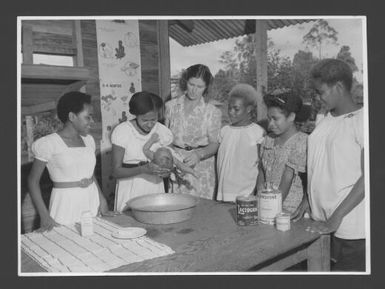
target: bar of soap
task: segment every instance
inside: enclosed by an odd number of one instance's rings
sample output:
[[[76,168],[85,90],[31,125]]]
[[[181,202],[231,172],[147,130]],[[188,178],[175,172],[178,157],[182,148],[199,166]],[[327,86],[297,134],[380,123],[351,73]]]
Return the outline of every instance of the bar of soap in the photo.
[[[123,239],[128,239],[137,238],[142,236],[146,234],[146,230],[144,228],[136,227],[129,227],[125,228],[121,228],[116,230],[112,233],[112,235],[114,238]]]

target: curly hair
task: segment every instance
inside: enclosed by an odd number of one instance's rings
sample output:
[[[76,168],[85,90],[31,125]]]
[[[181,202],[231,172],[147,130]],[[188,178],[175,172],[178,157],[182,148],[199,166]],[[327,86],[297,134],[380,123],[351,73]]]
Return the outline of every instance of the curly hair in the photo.
[[[196,64],[189,67],[184,71],[183,72],[181,78],[179,82],[180,89],[183,91],[187,91],[187,83],[190,78],[200,78],[205,82],[206,86],[206,88],[203,93],[205,96],[208,92],[208,89],[213,80],[213,77],[208,67],[202,64]]]
[[[258,98],[257,92],[253,86],[249,85],[250,84],[239,83],[232,87],[232,88],[229,93],[229,97],[232,98],[230,97],[242,98],[245,104],[245,105],[249,105],[256,106],[257,104],[257,96]]]
[[[338,81],[342,82],[346,89],[349,91],[351,90],[353,81],[353,74],[351,69],[349,65],[345,62],[341,60],[335,59],[323,59],[314,65],[311,70],[311,76],[313,80],[319,80],[323,83],[330,85],[335,85]]]
[[[57,104],[57,115],[59,119],[63,124],[67,122],[69,118],[69,113],[71,112],[77,114],[83,111],[85,103],[86,104],[91,104],[91,96],[87,94],[77,91],[71,91],[61,96]]]

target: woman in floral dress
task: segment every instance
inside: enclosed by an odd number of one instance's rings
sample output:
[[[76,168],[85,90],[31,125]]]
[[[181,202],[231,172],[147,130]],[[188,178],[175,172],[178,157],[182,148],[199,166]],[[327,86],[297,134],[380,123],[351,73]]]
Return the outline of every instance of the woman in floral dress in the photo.
[[[221,111],[213,105],[205,101],[204,96],[207,95],[208,88],[213,78],[208,67],[201,64],[197,64],[187,68],[182,79],[182,89],[186,91],[185,94],[166,103],[165,119],[165,123],[170,129],[174,136],[173,145],[176,151],[182,155],[185,163],[196,171],[197,177],[190,175],[184,176],[184,181],[178,184],[174,183],[172,188],[174,192],[187,193],[200,197],[213,200],[216,183],[215,162],[215,155],[219,146],[218,137],[221,126]]]
[[[259,173],[258,173],[256,190],[260,191],[267,186],[278,189],[282,192],[283,210],[294,215],[300,204],[306,196],[303,189],[307,186],[302,182],[305,181],[307,145],[307,135],[297,129],[296,123],[305,121],[308,116],[300,97],[290,92],[281,92],[274,94],[268,94],[264,96],[264,101],[268,109],[268,115],[269,125],[268,129],[270,133],[265,138],[261,146],[261,159]]]

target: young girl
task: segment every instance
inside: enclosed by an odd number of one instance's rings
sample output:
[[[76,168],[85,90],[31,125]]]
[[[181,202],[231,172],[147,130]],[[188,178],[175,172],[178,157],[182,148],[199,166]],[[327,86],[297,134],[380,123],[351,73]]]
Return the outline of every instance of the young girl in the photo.
[[[163,103],[161,98],[153,93],[145,92],[137,92],[131,98],[129,105],[129,111],[135,118],[121,123],[115,128],[111,136],[112,146],[112,153],[113,173],[117,180],[115,195],[115,210],[120,212],[126,209],[127,203],[131,198],[143,195],[157,193],[164,193],[164,186],[162,178],[166,177],[170,174],[170,169],[161,167],[153,162],[149,162],[143,151],[144,144],[156,133],[159,137],[159,144],[162,146],[167,146],[171,144],[173,136],[170,130],[162,124],[158,122],[158,111],[162,107]]]
[[[277,92],[279,93],[264,95],[264,101],[268,110],[267,114],[269,122],[268,127],[270,134],[266,136],[262,144],[260,153],[261,159],[259,173],[257,179],[256,191],[259,191],[268,185],[278,189],[282,192],[283,210],[289,213],[294,213],[301,202],[304,195],[302,181],[306,168],[307,135],[296,128],[296,122],[300,122],[305,121],[307,117],[302,109],[303,108],[302,99],[290,92]]]
[[[220,143],[217,160],[217,168],[219,177],[218,194],[217,199],[224,201],[235,201],[237,195],[248,195],[252,193],[255,186],[255,178],[258,173],[258,145],[262,142],[264,134],[264,130],[258,125],[251,121],[251,112],[255,107],[257,94],[254,88],[247,84],[238,84],[231,89],[228,107],[228,112],[231,124],[225,126],[221,129],[219,139]]]
[[[336,263],[332,271],[365,271],[366,247],[365,201],[364,146],[364,118],[363,109],[353,101],[351,90],[353,81],[353,74],[350,66],[341,60],[333,59],[322,59],[311,69],[311,77],[316,90],[328,111],[326,115],[318,124],[309,137],[308,164],[308,192],[312,218],[317,221],[312,223],[307,230],[323,234],[333,233],[331,239],[331,256]]]
[[[68,225],[79,221],[83,211],[90,211],[94,217],[99,213],[111,215],[113,213],[108,211],[108,206],[93,174],[96,162],[95,151],[95,143],[93,137],[88,134],[92,123],[92,115],[91,96],[80,92],[69,92],[61,97],[57,106],[57,115],[64,125],[62,130],[43,137],[34,142],[32,146],[32,151],[35,157],[28,181],[29,190],[40,217],[40,231],[50,230],[58,224]],[[53,182],[53,188],[50,199],[49,211],[45,206],[40,189],[39,182],[45,167],[47,167],[50,177]]]

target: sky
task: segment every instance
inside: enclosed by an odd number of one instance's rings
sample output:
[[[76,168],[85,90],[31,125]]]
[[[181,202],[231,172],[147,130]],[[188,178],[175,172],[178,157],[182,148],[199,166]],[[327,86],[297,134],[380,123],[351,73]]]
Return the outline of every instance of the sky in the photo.
[[[221,54],[226,51],[232,51],[235,45],[236,38],[212,42],[205,44],[188,47],[184,47],[170,38],[171,75],[175,75],[183,69],[193,64],[200,63],[207,65],[214,75],[224,66],[218,60]],[[323,57],[335,57],[342,46],[346,45],[350,47],[350,51],[360,71],[355,73],[357,80],[362,83],[363,47],[362,22],[361,18],[326,19],[331,27],[337,31],[338,45],[329,45],[323,49]],[[303,37],[310,29],[315,22],[309,22],[272,30],[268,30],[268,36],[274,43],[276,48],[280,50],[282,56],[287,56],[292,59],[295,54],[298,50],[305,50],[306,46],[302,41]],[[318,56],[318,52],[309,47],[315,56]]]

